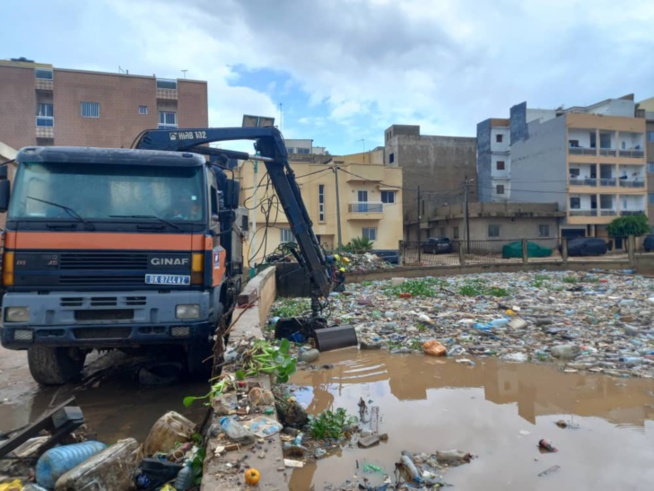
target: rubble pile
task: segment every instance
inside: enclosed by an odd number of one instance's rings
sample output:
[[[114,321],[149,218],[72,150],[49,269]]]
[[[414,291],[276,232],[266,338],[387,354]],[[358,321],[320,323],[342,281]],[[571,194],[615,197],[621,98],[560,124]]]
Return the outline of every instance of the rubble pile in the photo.
[[[375,254],[370,253],[358,254],[354,254],[348,253],[342,257],[349,260],[344,266],[347,272],[361,273],[374,271],[382,269],[392,269],[394,266]]]
[[[566,372],[585,370],[623,377],[634,376],[651,377],[654,373],[654,329],[651,325],[654,314],[654,280],[626,272],[616,273],[594,271],[589,273],[561,272],[488,273],[445,278],[395,279],[347,285],[347,291],[331,296],[332,322],[355,325],[362,350],[385,348],[394,353],[428,352],[424,344],[436,340],[445,348],[442,354],[456,358],[459,362],[475,365],[474,357],[495,356],[507,361],[520,362],[564,362]],[[430,354],[436,353],[431,342]]]

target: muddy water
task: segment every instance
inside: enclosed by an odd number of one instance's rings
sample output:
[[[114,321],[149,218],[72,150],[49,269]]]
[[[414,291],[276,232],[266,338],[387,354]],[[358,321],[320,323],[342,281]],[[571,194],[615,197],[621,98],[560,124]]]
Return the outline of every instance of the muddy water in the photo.
[[[75,396],[78,404],[81,408],[90,431],[97,434],[99,440],[110,444],[121,438],[134,437],[140,442],[144,440],[154,422],[167,411],[174,410],[200,424],[205,412],[200,402],[188,409],[183,407],[182,400],[186,395],[202,395],[208,391],[207,383],[180,383],[165,387],[145,387],[140,385],[129,357],[119,352],[113,352],[101,357],[94,356],[86,365],[83,374],[87,380],[94,374],[101,374],[89,384],[70,384],[59,387],[41,388],[32,380],[27,367],[26,352],[0,349],[0,434],[22,426],[36,419],[45,411],[65,401],[68,397]]]
[[[360,483],[365,476],[377,484],[382,483],[383,475],[365,474],[360,470],[365,462],[379,466],[392,475],[402,450],[432,453],[437,450],[460,449],[479,456],[471,463],[445,472],[446,481],[463,490],[531,490],[652,489],[654,482],[654,381],[642,379],[620,379],[602,375],[568,374],[549,366],[505,363],[492,359],[477,360],[474,367],[456,363],[452,360],[416,355],[390,355],[384,352],[348,350],[321,354],[319,363],[335,365],[329,370],[297,372],[291,382],[305,387],[296,394],[314,414],[330,407],[345,407],[351,414],[358,414],[357,403],[361,397],[371,405],[379,406],[379,432],[389,434],[389,441],[369,449],[350,448],[294,471],[288,486],[293,491],[320,490],[328,483],[341,483],[357,475]],[[559,449],[559,453],[541,454],[536,446],[541,437],[549,440]],[[561,429],[554,424],[561,419],[575,423],[579,429]],[[559,464],[560,470],[541,477],[537,474]]]

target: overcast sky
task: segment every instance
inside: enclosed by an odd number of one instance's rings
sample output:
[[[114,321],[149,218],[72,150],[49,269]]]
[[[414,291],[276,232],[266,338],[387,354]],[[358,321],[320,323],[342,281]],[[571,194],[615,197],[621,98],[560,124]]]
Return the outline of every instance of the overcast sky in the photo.
[[[638,101],[654,95],[653,31],[654,3],[650,0],[401,0],[0,0],[0,58],[24,57],[62,67],[118,72],[119,67],[135,74],[153,74],[165,78],[186,77],[209,81],[210,125],[239,126],[243,113],[275,117],[287,138],[311,138],[334,154],[352,153],[383,144],[383,130],[392,124],[420,124],[422,134],[475,136],[476,123],[490,117],[508,117],[509,106],[526,100],[529,106],[548,108],[588,104],[634,92]]]

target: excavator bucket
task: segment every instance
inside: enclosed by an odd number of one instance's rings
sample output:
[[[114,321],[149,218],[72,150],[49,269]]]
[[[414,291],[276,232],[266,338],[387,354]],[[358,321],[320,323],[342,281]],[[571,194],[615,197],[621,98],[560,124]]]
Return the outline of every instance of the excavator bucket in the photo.
[[[327,327],[326,319],[319,317],[292,317],[278,320],[275,329],[275,339],[288,339],[294,342],[301,343],[309,341],[321,352],[352,346],[356,346],[358,342],[355,329],[351,326],[341,326]]]

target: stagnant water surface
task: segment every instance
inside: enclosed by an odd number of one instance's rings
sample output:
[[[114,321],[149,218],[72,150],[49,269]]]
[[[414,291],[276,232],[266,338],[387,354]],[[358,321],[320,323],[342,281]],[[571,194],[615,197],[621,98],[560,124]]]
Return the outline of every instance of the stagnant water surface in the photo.
[[[545,365],[505,363],[492,359],[475,360],[477,366],[468,366],[451,360],[418,355],[390,355],[386,352],[349,349],[321,354],[319,364],[334,364],[332,369],[297,372],[290,382],[305,387],[296,393],[313,414],[329,408],[343,407],[357,415],[360,397],[379,407],[379,432],[389,434],[389,441],[368,449],[350,448],[294,471],[288,487],[293,491],[320,490],[327,483],[341,483],[358,475],[380,483],[384,476],[362,473],[363,463],[380,466],[391,475],[402,450],[433,453],[437,450],[460,449],[478,456],[472,463],[447,470],[445,480],[462,490],[591,490],[598,489],[641,490],[654,488],[654,380],[622,379],[605,376],[563,372],[555,367]],[[541,454],[536,446],[541,438],[549,440],[559,449],[558,453]],[[554,423],[562,419],[578,425],[577,429],[561,429]],[[559,470],[541,477],[537,474],[555,465],[561,466]]]

